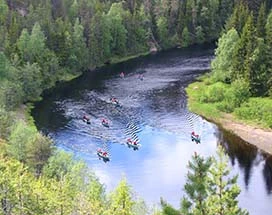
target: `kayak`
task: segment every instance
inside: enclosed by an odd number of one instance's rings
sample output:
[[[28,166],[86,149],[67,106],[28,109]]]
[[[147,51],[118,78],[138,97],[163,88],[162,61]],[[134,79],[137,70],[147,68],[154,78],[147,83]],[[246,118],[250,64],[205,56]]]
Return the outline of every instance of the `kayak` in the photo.
[[[200,137],[201,136],[191,134],[191,139],[192,141],[197,143],[197,144],[201,142]]]
[[[102,150],[101,152],[97,151],[97,156],[98,154],[99,159],[103,159],[103,161],[108,162],[106,161],[110,161],[110,159],[108,155],[103,155],[103,154]]]

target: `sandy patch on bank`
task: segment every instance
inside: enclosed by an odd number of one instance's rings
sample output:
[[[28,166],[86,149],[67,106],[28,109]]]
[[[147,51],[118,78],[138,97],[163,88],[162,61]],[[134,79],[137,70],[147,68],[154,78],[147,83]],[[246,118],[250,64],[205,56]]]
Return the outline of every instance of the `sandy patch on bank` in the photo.
[[[216,119],[220,122],[219,123],[223,128],[232,132],[243,139],[245,141],[249,143],[270,154],[272,154],[272,130],[270,129],[263,129],[257,128],[251,125],[247,125],[241,122],[239,122],[235,119],[233,119],[233,116],[229,114],[224,114],[220,119]]]

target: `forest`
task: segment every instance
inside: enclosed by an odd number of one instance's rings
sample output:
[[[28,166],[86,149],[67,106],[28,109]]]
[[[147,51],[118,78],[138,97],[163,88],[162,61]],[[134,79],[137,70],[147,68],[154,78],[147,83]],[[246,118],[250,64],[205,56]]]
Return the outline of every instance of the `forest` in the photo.
[[[256,12],[250,10],[248,6],[242,3],[235,6],[234,11],[226,23],[223,33],[218,42],[218,47],[215,52],[216,56],[211,65],[211,72],[208,76],[204,78],[200,86],[201,90],[197,93],[189,90],[197,103],[201,104],[205,104],[203,108],[204,112],[208,111],[214,113],[214,117],[220,116],[220,112],[227,113],[233,113],[236,118],[255,124],[265,128],[272,128],[272,117],[271,113],[272,101],[272,43],[272,12],[265,1]]]
[[[213,43],[219,40],[215,59],[212,64],[212,72],[209,78],[205,80],[205,91],[198,97],[199,102],[216,104],[216,109],[228,112],[234,112],[242,118],[257,118],[267,126],[272,127],[271,111],[272,75],[272,24],[271,1],[253,0],[183,0],[129,0],[123,1],[81,0],[0,0],[0,153],[0,202],[0,214],[74,214],[113,215],[152,214],[156,215],[199,214],[217,215],[215,214],[248,214],[238,207],[237,197],[240,191],[236,183],[237,177],[230,178],[222,148],[218,153],[219,161],[212,158],[205,159],[198,155],[193,156],[189,164],[188,183],[184,186],[187,194],[182,200],[180,209],[175,209],[165,200],[161,199],[161,208],[151,208],[141,199],[134,194],[124,178],[112,193],[106,193],[105,188],[83,162],[74,160],[72,155],[56,149],[52,140],[38,131],[30,115],[31,103],[40,99],[44,90],[54,87],[58,82],[70,80],[80,75],[83,71],[87,72],[107,64],[116,62],[129,57],[149,53],[153,50],[164,50],[176,47],[186,47],[194,44]],[[223,185],[217,181],[224,181]],[[263,111],[259,112],[261,106]]]

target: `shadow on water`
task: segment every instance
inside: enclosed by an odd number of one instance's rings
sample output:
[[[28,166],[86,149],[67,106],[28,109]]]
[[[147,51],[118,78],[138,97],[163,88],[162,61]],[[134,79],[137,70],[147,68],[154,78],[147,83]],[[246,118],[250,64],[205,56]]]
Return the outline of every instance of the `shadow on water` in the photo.
[[[263,175],[266,185],[266,187],[267,193],[271,195],[272,191],[272,157],[271,155],[267,155],[265,159],[265,163],[263,171]]]
[[[251,171],[258,154],[258,149],[254,146],[246,142],[239,137],[228,131],[223,129],[221,129],[222,132],[220,133],[219,138],[220,143],[225,149],[228,155],[232,165],[233,167],[235,164],[235,162],[238,162],[240,168],[243,169],[244,173],[244,181],[246,188],[248,187],[250,180],[251,175]]]

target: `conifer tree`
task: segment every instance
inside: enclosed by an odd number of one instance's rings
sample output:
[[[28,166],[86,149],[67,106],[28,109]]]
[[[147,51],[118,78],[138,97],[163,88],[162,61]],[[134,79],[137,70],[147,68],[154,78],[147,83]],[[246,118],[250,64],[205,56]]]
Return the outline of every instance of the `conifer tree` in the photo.
[[[256,28],[257,32],[257,36],[260,37],[264,38],[265,34],[265,30],[266,18],[266,5],[267,4],[263,3],[260,8],[258,15],[257,23]]]
[[[252,54],[256,47],[256,30],[254,26],[252,12],[251,14],[248,18],[246,23],[243,29],[241,37],[236,47],[233,62],[233,69],[232,76],[233,74],[232,80],[234,80],[238,78],[242,78],[242,77],[249,81],[250,71],[252,68],[252,60],[251,58]]]
[[[237,184],[237,180],[238,176],[233,177],[229,176],[230,172],[228,165],[227,159],[221,146],[218,147],[217,154],[217,159],[213,158],[213,163],[211,167],[210,167],[208,179],[209,194],[207,198],[206,205],[208,210],[207,214],[212,215],[247,215],[248,212],[239,208],[237,198],[240,193],[240,189]]]
[[[272,95],[272,11],[271,11],[267,19],[267,21],[265,27],[266,34],[265,38],[266,48],[267,66],[268,69],[267,74],[268,78],[267,79],[267,87],[269,90],[269,94]]]
[[[181,43],[183,47],[186,47],[190,45],[191,43],[191,37],[188,29],[187,26],[183,29],[182,34],[182,41]]]
[[[115,190],[111,195],[110,200],[111,200],[109,209],[106,211],[105,215],[113,215],[111,214],[118,215],[133,215],[133,206],[135,203],[132,198],[131,190],[127,183],[125,179],[122,179],[119,184]]]
[[[208,171],[211,165],[211,158],[207,158],[207,159],[204,158],[199,155],[195,154],[196,155],[192,157],[192,161],[189,161],[189,166],[188,164],[189,171],[187,174],[187,181],[184,187],[186,194],[186,196],[182,198],[181,209],[182,214],[191,215],[197,214],[202,215],[206,215],[208,210],[206,204],[206,200],[208,196],[208,186],[207,179]]]

